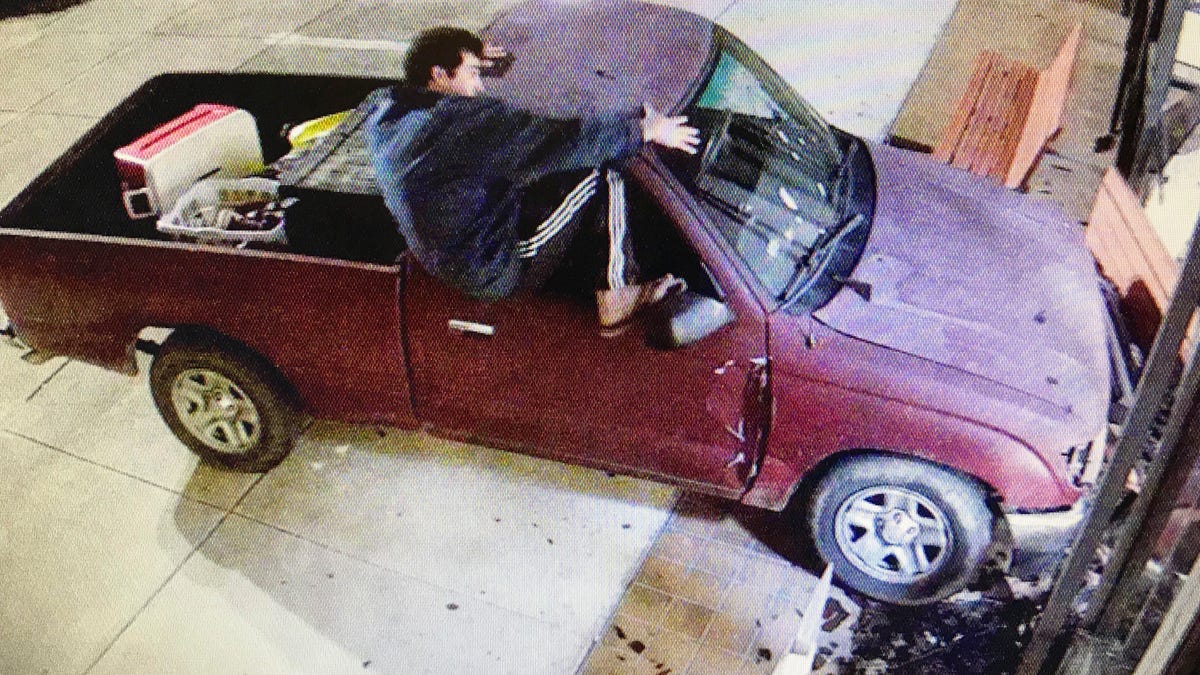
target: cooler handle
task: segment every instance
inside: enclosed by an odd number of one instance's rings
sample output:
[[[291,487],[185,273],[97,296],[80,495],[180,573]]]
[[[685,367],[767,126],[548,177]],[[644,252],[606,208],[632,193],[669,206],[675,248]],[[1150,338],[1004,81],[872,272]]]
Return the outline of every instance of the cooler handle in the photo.
[[[158,210],[153,191],[148,187],[122,191],[122,195],[125,208],[128,215],[134,219],[144,218],[157,215]]]

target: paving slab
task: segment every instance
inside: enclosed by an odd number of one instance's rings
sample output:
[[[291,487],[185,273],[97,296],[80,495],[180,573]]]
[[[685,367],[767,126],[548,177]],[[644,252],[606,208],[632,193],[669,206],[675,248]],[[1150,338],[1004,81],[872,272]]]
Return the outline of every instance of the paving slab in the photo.
[[[334,46],[321,46],[292,38],[285,38],[283,42],[266,47],[239,66],[238,70],[252,72],[311,74],[328,74],[369,77],[397,78],[401,76],[403,65],[403,49],[369,49]]]
[[[400,40],[412,38],[419,30],[440,25],[453,25],[477,31],[487,26],[498,12],[515,4],[516,0],[480,0],[468,3],[452,0],[422,0],[398,3],[381,0],[366,2],[347,2],[331,10],[297,30],[298,34],[319,37],[384,40]]]
[[[195,4],[197,0],[88,0],[50,15],[51,21],[44,27],[47,33],[112,33],[126,35],[138,35],[146,33],[157,24],[183,11],[189,6]]]
[[[780,75],[834,125],[874,141],[883,141],[913,82],[925,64],[941,30],[953,12],[957,0],[933,0],[919,3],[865,2],[846,3],[838,0],[810,0],[800,4],[791,0],[740,1],[721,14],[717,20],[765,58]]]
[[[381,437],[370,429],[324,425],[313,428],[298,449],[251,490],[235,511],[372,563],[586,635],[595,633],[668,516],[675,490],[657,484],[411,433],[387,432]]]
[[[24,349],[12,346],[0,337],[0,384],[0,419],[4,418],[12,408],[20,405],[30,397],[66,364],[65,359],[57,358],[36,365],[23,360]],[[7,324],[8,318],[0,306],[0,326]],[[3,116],[0,116],[0,128],[4,123]]]
[[[42,100],[33,107],[37,112],[103,116],[125,97],[153,76],[167,71],[231,71],[264,47],[261,39],[227,37],[148,36],[110,56]]]
[[[293,31],[338,4],[338,0],[204,0],[165,20],[154,28],[154,33],[169,35],[265,37],[273,33]]]
[[[6,204],[22,190],[54,160],[58,157],[88,129],[96,122],[98,118],[24,113],[12,118],[0,128],[0,166],[5,167],[0,174],[0,206]]]
[[[270,674],[397,673],[565,673],[573,671],[579,659],[578,636],[544,622],[500,608],[469,595],[437,588],[259,523],[235,516],[226,521],[163,589],[91,671],[91,675],[138,673],[241,673]]]
[[[39,37],[42,33],[43,28],[53,22],[56,17],[54,15],[36,14],[35,15],[23,16],[0,19],[0,57],[11,50],[20,48]]]
[[[142,480],[198,501],[227,510],[259,479],[259,475],[225,471],[201,463],[171,432],[157,413],[144,375],[132,377],[78,362],[70,362],[27,401],[11,406],[0,423],[8,431],[62,450],[73,456]],[[148,356],[141,359],[142,373],[149,367]]]
[[[133,40],[131,36],[105,34],[75,33],[42,34],[18,47],[0,54],[0,70],[5,74],[0,80],[0,110],[21,112],[27,110],[40,100],[72,80]]]
[[[189,501],[181,518],[178,495],[127,476],[73,459],[56,451],[0,432],[0,502],[5,505],[0,533],[0,673],[80,673],[85,671],[213,528],[223,512]]]
[[[793,560],[813,557],[798,550],[795,535],[783,516],[707,497],[688,494],[679,500],[667,525],[613,615],[610,625],[583,665],[581,673],[599,675],[611,673],[696,673],[769,675],[790,648],[819,577]],[[852,629],[860,614],[859,604],[835,585],[824,607],[817,643],[822,655],[814,665],[814,674],[837,673],[850,662]]]

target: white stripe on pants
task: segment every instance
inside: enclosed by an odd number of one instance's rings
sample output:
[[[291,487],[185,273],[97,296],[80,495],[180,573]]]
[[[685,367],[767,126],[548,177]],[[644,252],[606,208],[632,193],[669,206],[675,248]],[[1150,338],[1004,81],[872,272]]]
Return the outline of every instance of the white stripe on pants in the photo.
[[[561,204],[546,220],[539,224],[533,236],[518,243],[517,250],[519,257],[528,258],[535,256],[540,248],[563,229],[568,222],[583,208],[595,193],[598,175],[598,171],[594,171],[586,177],[566,196]]]
[[[624,179],[615,171],[609,170],[606,177],[609,189],[608,222],[609,242],[608,283],[609,289],[617,289],[625,286],[625,261],[624,244],[627,228]]]

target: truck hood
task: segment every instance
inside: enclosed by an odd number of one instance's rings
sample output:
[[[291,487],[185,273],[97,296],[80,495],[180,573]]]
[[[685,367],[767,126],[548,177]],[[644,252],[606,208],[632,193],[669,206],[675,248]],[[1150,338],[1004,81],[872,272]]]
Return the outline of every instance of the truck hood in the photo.
[[[1081,228],[1067,221],[1054,208],[918,154],[884,146],[870,146],[877,175],[877,202],[869,240],[852,278],[870,284],[870,298],[846,285],[814,317],[831,329],[874,344],[958,369],[1025,393],[1073,413],[1102,416],[1109,389],[1106,318],[1094,263],[1086,248]]]

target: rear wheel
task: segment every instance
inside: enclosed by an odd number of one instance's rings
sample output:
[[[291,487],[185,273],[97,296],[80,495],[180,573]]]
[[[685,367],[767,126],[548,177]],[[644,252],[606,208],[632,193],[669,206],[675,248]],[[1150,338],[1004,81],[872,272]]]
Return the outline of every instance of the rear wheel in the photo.
[[[843,461],[828,472],[814,491],[808,512],[809,526],[817,549],[844,583],[873,598],[898,604],[915,605],[937,601],[963,589],[976,576],[988,558],[992,537],[993,516],[983,487],[943,467],[915,460],[886,456],[860,456]]]
[[[290,453],[300,429],[300,419],[294,400],[282,378],[264,361],[231,344],[205,336],[175,334],[162,345],[151,366],[149,379],[153,398],[161,416],[177,437],[205,461],[238,471],[261,472],[274,467]]]

